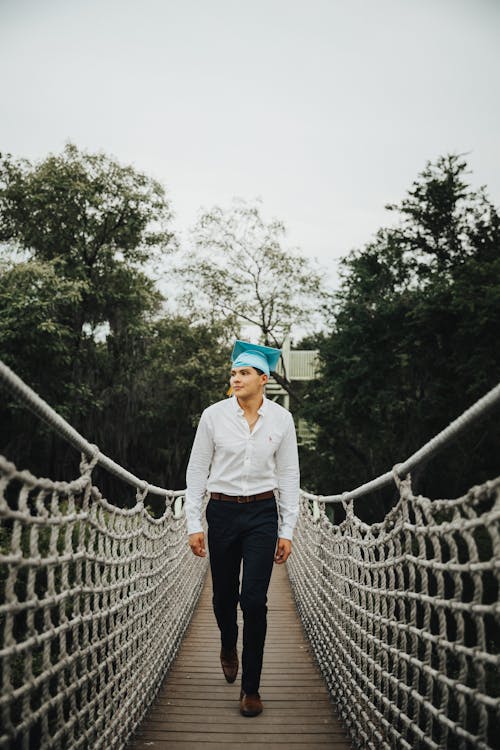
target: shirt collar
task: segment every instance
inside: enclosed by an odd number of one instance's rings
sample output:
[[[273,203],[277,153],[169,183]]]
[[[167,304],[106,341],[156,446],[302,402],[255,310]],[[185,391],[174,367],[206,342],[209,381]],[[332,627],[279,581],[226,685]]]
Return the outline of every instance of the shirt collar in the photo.
[[[233,405],[234,410],[241,415],[244,414],[244,410],[240,406],[235,394],[231,398]],[[258,411],[258,415],[264,416],[267,409],[268,400],[264,394],[263,396],[263,401]]]

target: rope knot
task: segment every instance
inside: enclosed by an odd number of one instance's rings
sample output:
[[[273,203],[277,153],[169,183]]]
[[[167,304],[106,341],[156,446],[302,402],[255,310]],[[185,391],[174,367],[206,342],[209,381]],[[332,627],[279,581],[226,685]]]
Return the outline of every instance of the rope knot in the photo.
[[[400,473],[400,467],[404,464],[398,463],[392,467],[392,473],[393,479],[401,497],[407,497],[411,492],[412,483],[411,482],[411,474],[408,472],[404,478],[401,478]]]
[[[350,518],[354,517],[354,499],[349,497],[349,492],[345,491],[347,492],[342,493],[341,502],[343,506],[346,513],[346,517]]]
[[[144,482],[144,486],[142,490],[138,488],[136,491],[136,501],[139,503],[144,504],[144,501],[148,494],[151,486],[146,482]]]
[[[391,472],[392,472],[393,479],[398,489],[400,489],[401,485],[403,481],[399,474],[399,470],[402,465],[401,463],[396,463],[392,468]]]
[[[97,445],[93,444],[89,444],[91,451],[90,460],[86,454],[82,452],[80,464],[79,468],[82,476],[90,477],[91,474],[98,461],[100,455],[100,451]]]

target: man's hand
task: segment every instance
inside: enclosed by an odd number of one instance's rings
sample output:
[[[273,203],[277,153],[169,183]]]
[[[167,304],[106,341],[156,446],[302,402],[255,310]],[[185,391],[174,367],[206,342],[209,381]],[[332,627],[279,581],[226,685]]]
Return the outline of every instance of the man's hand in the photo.
[[[280,564],[285,563],[291,552],[292,544],[291,540],[280,538],[278,540],[276,552],[274,558],[275,563]]]
[[[204,539],[204,532],[197,532],[189,535],[189,544],[192,551],[194,555],[202,557],[206,556],[205,544]]]

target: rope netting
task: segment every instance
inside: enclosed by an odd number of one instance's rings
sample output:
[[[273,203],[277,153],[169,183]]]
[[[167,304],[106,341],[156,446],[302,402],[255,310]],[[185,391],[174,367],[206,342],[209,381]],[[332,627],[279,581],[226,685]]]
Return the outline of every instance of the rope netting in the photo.
[[[135,507],[124,510],[108,503],[92,483],[93,461],[82,460],[81,477],[68,483],[36,478],[0,457],[0,645],[2,692],[0,699],[1,719],[0,748],[103,748],[123,748],[153,699],[175,655],[199,595],[207,565],[194,557],[189,549],[184,514],[179,511],[179,498],[172,508],[173,498],[167,498],[162,518],[153,518],[143,504],[147,492],[138,490]]]
[[[300,517],[294,537],[293,553],[287,563],[297,605],[329,692],[350,732],[355,748],[371,748],[475,750],[498,747],[500,732],[500,686],[499,682],[500,608],[498,601],[500,586],[500,478],[471,489],[464,497],[452,500],[431,500],[413,494],[409,477],[402,481],[394,471],[401,498],[382,523],[367,525],[354,514],[352,501],[346,502],[346,519],[334,526],[326,516],[323,503],[302,495]]]

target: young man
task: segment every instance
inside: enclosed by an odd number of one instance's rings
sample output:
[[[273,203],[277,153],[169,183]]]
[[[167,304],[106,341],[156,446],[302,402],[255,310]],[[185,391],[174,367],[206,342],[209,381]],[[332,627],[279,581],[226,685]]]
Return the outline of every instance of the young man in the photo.
[[[292,537],[298,514],[300,481],[297,446],[293,418],[287,410],[264,396],[264,386],[279,360],[280,350],[236,340],[231,358],[233,362],[230,379],[233,395],[206,408],[200,419],[187,470],[187,487],[185,505],[190,546],[194,554],[203,557],[206,553],[201,520],[202,501],[207,490],[210,494],[206,515],[208,526],[208,544],[213,587],[213,608],[221,635],[221,664],[227,682],[234,682],[238,671],[237,636],[237,605],[239,600],[244,619],[240,711],[245,716],[256,716],[263,711],[259,690],[267,622],[267,594],[273,563],[283,564],[291,553]],[[243,559],[243,574],[240,592],[240,566]]]

